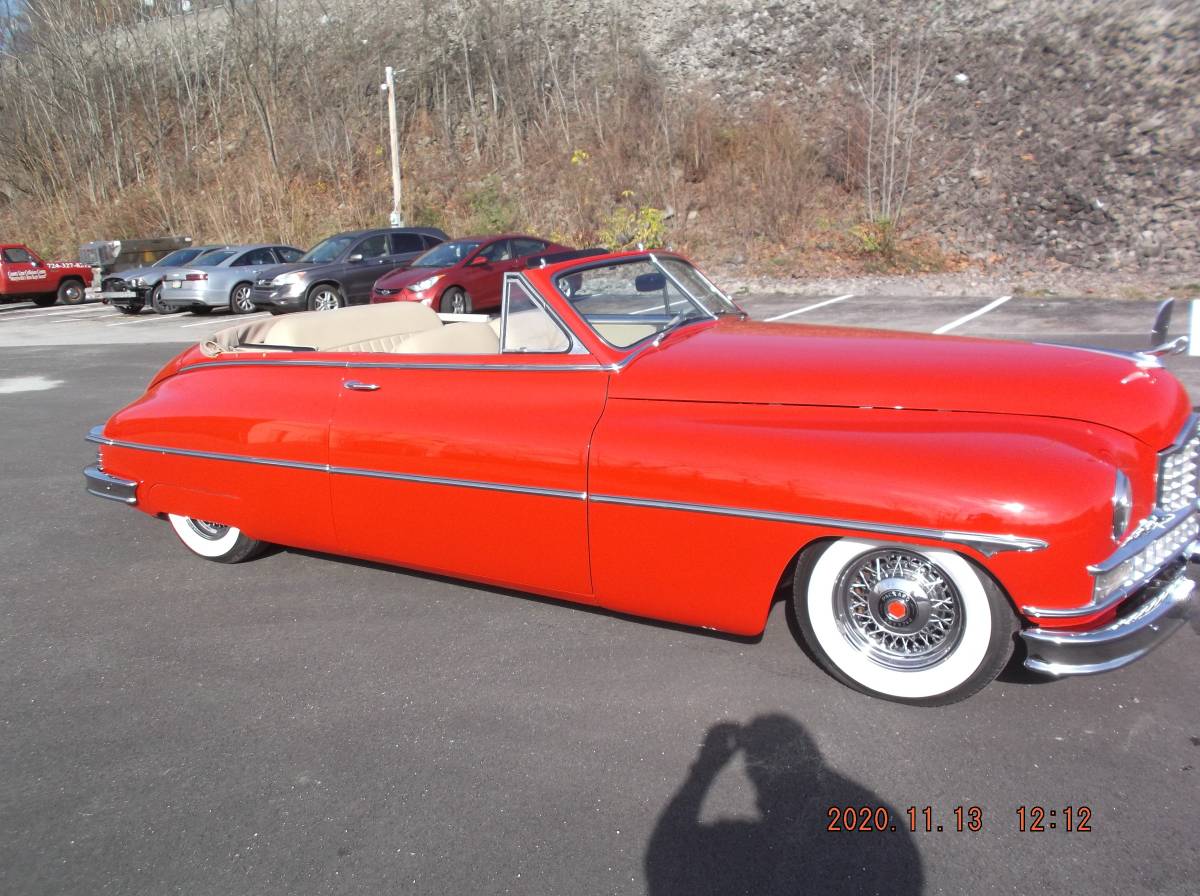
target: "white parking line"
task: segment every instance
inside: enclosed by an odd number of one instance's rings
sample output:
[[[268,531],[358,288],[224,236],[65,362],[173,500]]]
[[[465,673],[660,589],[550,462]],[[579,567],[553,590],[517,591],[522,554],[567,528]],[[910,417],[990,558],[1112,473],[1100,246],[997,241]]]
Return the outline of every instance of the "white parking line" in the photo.
[[[648,308],[638,308],[637,311],[631,311],[630,314],[647,314],[653,311],[664,311],[661,301],[657,305],[653,305]],[[672,308],[677,306],[684,307],[689,303],[682,299],[676,299],[667,306],[667,308]]]
[[[107,320],[115,318],[126,318],[129,316],[119,312],[114,312],[110,309],[109,313],[101,314],[87,318],[71,317],[64,317],[49,321],[47,323],[72,323],[84,321],[88,323],[95,321]]]
[[[176,315],[172,314],[164,315],[153,314],[149,315],[140,315],[130,320],[122,321],[106,325],[110,327],[135,324],[143,324],[153,322],[163,323],[164,322],[177,322]]]
[[[10,310],[0,311],[0,319],[11,319],[17,316],[26,317],[31,316],[39,316],[47,313],[62,313],[62,311],[56,312],[48,312],[47,309],[53,306],[41,307],[32,305],[28,307],[15,308]],[[90,303],[85,307],[88,311],[93,307],[103,307],[101,303],[97,302],[95,303]],[[76,312],[82,309],[79,308],[73,308],[69,311]]]
[[[185,324],[180,328],[190,328],[206,326],[211,326],[215,323],[219,324],[222,320],[230,319],[234,315],[227,315],[215,320],[210,319],[197,323]],[[235,315],[239,321],[244,320],[250,320],[266,316],[269,312],[260,312],[251,314]]]
[[[59,317],[69,315],[86,315],[108,310],[112,310],[107,306],[99,305],[91,306],[84,308],[77,308],[69,310],[62,310],[22,316],[20,320],[27,320],[45,317]]]
[[[811,311],[837,303],[853,297],[855,294],[847,294],[841,296],[829,299],[765,319],[764,322],[773,322]]]
[[[938,335],[949,332],[999,307],[1011,299],[1012,295],[1004,295],[992,301],[975,311],[963,316],[932,331],[933,334]]]

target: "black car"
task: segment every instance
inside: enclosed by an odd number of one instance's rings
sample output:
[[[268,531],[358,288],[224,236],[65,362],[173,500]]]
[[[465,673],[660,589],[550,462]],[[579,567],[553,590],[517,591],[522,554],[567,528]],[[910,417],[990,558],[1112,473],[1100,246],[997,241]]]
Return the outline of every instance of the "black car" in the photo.
[[[255,281],[251,296],[256,308],[277,314],[291,311],[328,310],[368,302],[373,283],[381,276],[404,265],[429,248],[445,241],[448,235],[435,228],[383,228],[340,233],[323,240],[294,263],[274,266],[261,272]]]

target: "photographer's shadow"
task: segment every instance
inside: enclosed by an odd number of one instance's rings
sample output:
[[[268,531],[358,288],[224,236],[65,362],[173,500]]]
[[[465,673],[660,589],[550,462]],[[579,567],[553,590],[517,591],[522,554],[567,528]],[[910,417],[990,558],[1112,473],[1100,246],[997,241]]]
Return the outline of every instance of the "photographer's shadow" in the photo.
[[[648,892],[654,896],[701,896],[705,894],[875,894],[905,896],[922,892],[923,877],[920,857],[908,829],[908,819],[869,791],[826,767],[813,740],[798,722],[780,713],[757,717],[746,725],[724,722],[711,727],[687,777],[658,820],[647,849],[645,864]],[[700,822],[702,802],[717,776],[740,750],[744,751],[746,771],[755,789],[761,820],[723,820],[708,824]],[[830,806],[886,808],[895,831],[828,831]]]

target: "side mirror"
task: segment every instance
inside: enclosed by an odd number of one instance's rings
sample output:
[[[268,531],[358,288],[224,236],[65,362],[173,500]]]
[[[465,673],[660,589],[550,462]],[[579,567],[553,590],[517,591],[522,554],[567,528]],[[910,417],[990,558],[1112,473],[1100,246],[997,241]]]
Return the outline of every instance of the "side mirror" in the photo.
[[[656,272],[652,272],[639,275],[635,278],[635,288],[637,292],[658,292],[664,290],[666,285],[666,278],[662,273]]]
[[[1168,342],[1168,334],[1171,321],[1174,303],[1174,298],[1167,298],[1158,308],[1151,331],[1151,348],[1143,354],[1153,357],[1161,357],[1169,355],[1178,354],[1187,350],[1189,345],[1189,336],[1181,336]]]
[[[1156,313],[1151,332],[1151,349],[1160,346],[1166,342],[1173,312],[1174,300],[1169,298],[1161,303]]]
[[[468,266],[483,266],[489,264],[489,260],[485,256],[477,255],[468,263]]]
[[[363,255],[360,253],[356,253],[349,256],[347,260],[351,263],[360,263],[363,259]]]

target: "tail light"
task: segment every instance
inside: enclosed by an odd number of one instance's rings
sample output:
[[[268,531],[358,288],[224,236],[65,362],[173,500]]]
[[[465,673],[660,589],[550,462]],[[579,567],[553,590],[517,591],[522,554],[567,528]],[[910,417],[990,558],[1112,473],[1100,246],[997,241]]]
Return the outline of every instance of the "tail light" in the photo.
[[[206,281],[208,278],[207,273],[200,272],[202,273],[187,273],[183,279],[186,281]]]

